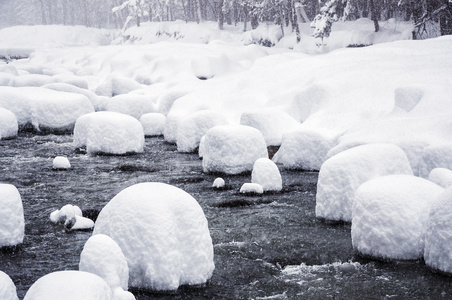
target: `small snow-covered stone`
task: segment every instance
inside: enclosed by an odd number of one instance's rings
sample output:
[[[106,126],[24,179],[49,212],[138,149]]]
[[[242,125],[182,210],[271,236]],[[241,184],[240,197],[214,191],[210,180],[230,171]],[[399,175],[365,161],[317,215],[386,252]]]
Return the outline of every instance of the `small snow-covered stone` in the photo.
[[[271,160],[267,158],[259,158],[254,164],[251,176],[251,182],[260,184],[262,187],[264,192],[271,191],[281,191],[282,187],[282,180],[281,175],[278,168],[275,163]]]
[[[95,154],[99,153],[114,154],[118,155],[132,153],[138,153],[143,151],[144,143],[144,135],[143,128],[138,120],[128,115],[122,114],[115,112],[97,112],[84,115],[77,119],[74,130],[74,147],[79,148],[86,147],[86,152]]]
[[[18,133],[18,122],[16,117],[14,113],[9,110],[2,107],[0,107],[0,140],[2,139],[6,139],[16,137]]]
[[[426,264],[430,267],[437,270],[448,273],[452,273],[452,257],[451,253],[452,245],[452,187],[450,187],[443,192],[442,192],[434,202],[430,210],[428,223],[425,238],[424,259]]]
[[[77,206],[69,204],[64,206],[59,210],[53,211],[50,215],[50,220],[54,223],[59,223],[64,224],[64,227],[68,230],[80,230],[89,229],[94,227],[94,223],[92,220],[82,216],[82,210]]]
[[[82,299],[91,300],[114,300],[113,293],[108,284],[99,276],[91,273],[80,271],[58,271],[46,275],[40,278],[30,287],[23,300],[59,300],[63,299],[70,300],[78,300]]]
[[[71,165],[67,157],[62,156],[58,156],[53,159],[53,168],[55,169],[59,169],[63,170],[66,169],[70,169],[71,167]]]
[[[212,187],[217,188],[223,188],[225,186],[225,182],[223,178],[216,178],[213,183]]]
[[[105,234],[111,237],[119,246],[127,259],[129,268],[129,285],[138,288],[152,290],[175,290],[181,285],[196,285],[205,284],[210,278],[214,269],[213,254],[213,247],[206,218],[198,202],[191,195],[176,187],[162,183],[148,182],[134,185],[125,189],[115,196],[102,210],[97,219],[93,234]]]
[[[344,151],[328,159],[322,166],[320,170],[317,184],[316,205],[315,211],[317,217],[329,220],[350,222],[352,219],[352,209],[355,190],[363,183],[371,179],[386,175],[397,174],[401,174],[412,175],[411,166],[403,150],[397,146],[392,144],[376,143],[355,147]]]
[[[263,188],[260,184],[256,183],[245,183],[241,186],[240,191],[240,193],[249,194],[247,193],[263,194],[264,192]]]
[[[166,116],[160,113],[145,113],[147,114],[143,114],[140,118],[140,123],[142,124],[145,136],[156,136],[163,135],[164,129],[165,128]]]
[[[211,128],[207,131],[203,145],[203,158],[202,163],[204,172],[219,172],[229,174],[237,174],[252,170],[255,161],[259,158],[269,158],[265,141],[260,131],[252,127],[241,125],[225,125]]]
[[[0,299],[5,300],[18,300],[16,288],[15,284],[7,274],[1,271],[0,272]]]
[[[419,177],[427,178],[430,172],[435,168],[443,168],[452,169],[452,143],[447,143],[443,144],[438,144],[426,147],[423,152],[422,159],[420,166]]]
[[[433,182],[444,188],[448,188],[448,187],[452,186],[452,170],[444,168],[434,168],[430,173],[427,179]]]
[[[23,207],[21,197],[19,192],[15,186],[10,184],[4,184],[0,183],[0,248],[6,246],[14,246],[22,243],[24,236],[24,226],[25,228]]]
[[[444,189],[429,181],[418,177],[406,175],[388,175],[364,182],[356,191],[353,209],[353,215],[351,233],[353,247],[362,254],[385,259],[401,259],[405,260],[422,258],[424,248],[424,240],[429,211],[435,199],[442,193]]]

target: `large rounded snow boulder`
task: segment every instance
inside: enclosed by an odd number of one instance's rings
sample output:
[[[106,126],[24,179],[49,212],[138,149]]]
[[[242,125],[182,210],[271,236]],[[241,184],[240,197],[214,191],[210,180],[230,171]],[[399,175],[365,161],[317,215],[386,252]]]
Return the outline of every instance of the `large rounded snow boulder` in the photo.
[[[433,204],[430,210],[425,237],[424,259],[426,264],[430,267],[437,270],[448,273],[452,273],[452,194],[452,187],[450,187],[441,193]]]
[[[202,148],[203,156],[202,164],[204,172],[219,172],[229,174],[238,174],[244,172],[251,171],[256,160],[260,158],[268,158],[267,147],[263,136],[260,131],[252,127],[241,125],[225,125],[211,128],[207,132],[204,139]]]
[[[392,144],[368,144],[346,150],[328,159],[322,166],[320,170],[317,184],[316,205],[315,211],[318,218],[336,221],[343,221],[350,222],[352,219],[352,209],[355,190],[363,183],[369,180],[382,176],[394,174],[401,174],[412,175],[412,171],[407,157],[401,148]]]
[[[283,134],[281,148],[276,153],[272,159],[277,163],[281,163],[285,168],[292,169],[315,170],[319,170],[321,166],[326,160],[328,151],[335,145],[336,139],[317,132],[303,129],[304,130],[297,130]]]
[[[431,206],[444,189],[429,181],[418,177],[406,175],[391,175],[381,177],[365,182],[356,190],[353,208],[353,215],[351,232],[353,248],[362,254],[383,259],[398,259],[405,260],[422,258],[424,250],[424,240],[429,211]]]
[[[444,188],[448,188],[448,187],[452,186],[452,170],[444,168],[434,168],[430,173],[427,179],[433,182]]]
[[[0,107],[0,140],[3,139],[7,139],[12,138],[17,136],[18,132],[18,122],[16,117],[14,113],[11,112],[11,111],[4,108]]]
[[[16,187],[10,184],[0,184],[0,248],[6,246],[14,246],[22,243],[24,236],[24,215],[22,202],[20,194]]]
[[[25,295],[24,300],[59,300],[63,299],[68,300],[78,300],[82,299],[87,300],[114,300],[112,291],[108,284],[100,277],[91,273],[79,271],[58,271],[46,275],[38,279],[30,288]]]
[[[144,134],[142,125],[137,119],[127,115],[115,112],[97,112],[84,115],[77,119],[74,130],[74,140],[73,144],[75,148],[82,148],[86,147],[86,152],[91,153],[114,154],[119,155],[133,153],[138,153],[143,151],[144,143]]]
[[[251,176],[251,182],[260,184],[262,187],[264,192],[271,191],[277,192],[282,190],[282,180],[281,175],[277,166],[273,161],[267,158],[258,158],[254,164]]]
[[[176,187],[162,183],[150,182],[133,185],[125,189],[115,196],[101,211],[96,222],[93,234],[104,234],[109,236],[119,245],[127,260],[129,268],[129,286],[142,289],[162,291],[175,290],[181,285],[198,285],[205,284],[210,278],[214,269],[212,242],[204,213],[197,201],[187,193]]]
[[[16,288],[15,284],[7,274],[1,271],[0,272],[0,299],[5,300],[18,300]]]
[[[426,147],[423,152],[422,156],[422,160],[420,164],[419,176],[427,178],[430,172],[435,168],[443,168],[452,169],[452,143],[447,143],[443,144],[439,144]]]
[[[166,116],[160,113],[145,113],[147,114],[143,114],[140,118],[140,123],[142,124],[145,136],[156,136],[163,135],[164,130],[166,121]]]
[[[116,96],[110,99],[107,105],[107,110],[121,113],[129,115],[134,117],[139,120],[143,114],[150,113],[154,113],[156,110],[155,104],[153,98],[147,95],[129,94],[125,94]]]
[[[206,110],[202,110],[189,115],[181,120],[180,121],[177,130],[177,150],[180,152],[192,152],[196,150],[199,146],[200,141],[202,137],[209,129],[213,127],[227,124],[227,121],[223,115],[217,112]]]

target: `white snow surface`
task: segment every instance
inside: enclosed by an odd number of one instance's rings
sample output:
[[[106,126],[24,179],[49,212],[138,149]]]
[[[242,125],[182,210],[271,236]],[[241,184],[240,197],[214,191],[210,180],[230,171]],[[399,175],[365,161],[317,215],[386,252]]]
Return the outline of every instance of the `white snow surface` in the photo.
[[[356,191],[353,209],[353,215],[351,233],[353,247],[362,254],[378,258],[407,260],[423,258],[425,236],[430,209],[435,200],[445,189],[425,179],[408,175],[388,175],[364,182]]]
[[[428,181],[429,180],[444,188],[448,188],[448,187],[452,186],[452,170],[444,168],[434,168],[430,173],[428,177]]]
[[[425,235],[424,259],[426,264],[432,268],[447,273],[452,273],[452,257],[450,249],[451,249],[452,237],[452,187],[449,187],[439,195],[431,207],[429,215],[427,229]]]
[[[122,94],[111,98],[108,102],[107,106],[107,110],[121,113],[129,115],[139,120],[143,114],[152,113],[156,111],[155,103],[153,98],[148,95],[126,94]]]
[[[81,148],[86,147],[86,151],[93,154],[100,153],[114,154],[118,155],[130,153],[138,153],[143,151],[144,143],[144,135],[143,128],[140,122],[131,116],[115,112],[96,112],[94,113],[86,114],[77,119],[74,130],[74,139],[73,144],[75,148]]]
[[[5,300],[18,300],[16,288],[15,284],[7,274],[1,271],[0,272],[0,299]]]
[[[225,180],[222,178],[219,177],[215,179],[212,185],[212,187],[217,188],[223,188],[225,185]]]
[[[53,160],[53,168],[56,169],[64,170],[65,169],[70,169],[71,167],[71,165],[67,157],[63,156],[56,156]]]
[[[145,113],[147,114],[143,114],[140,118],[140,123],[142,124],[145,136],[156,136],[163,135],[164,130],[166,121],[166,116],[160,113]]]
[[[125,189],[115,196],[101,211],[96,222],[93,234],[104,234],[109,236],[119,245],[127,260],[129,269],[129,286],[151,290],[175,290],[181,285],[196,285],[205,284],[210,278],[214,269],[213,254],[213,247],[206,218],[199,204],[192,196],[180,189],[163,183],[149,182],[134,185]]]
[[[18,190],[14,185],[1,183],[0,184],[0,248],[6,246],[14,246],[22,243],[24,238],[24,231],[25,227],[24,214],[21,196]]]
[[[252,170],[255,161],[259,158],[269,158],[265,141],[260,131],[252,127],[241,125],[225,125],[214,127],[208,130],[203,141],[203,157],[202,164],[204,172],[219,172],[227,174],[237,174]]]
[[[245,194],[249,193],[262,194],[264,193],[264,189],[263,188],[260,184],[256,183],[245,183],[241,186],[240,191],[240,193],[244,193]]]
[[[7,109],[0,107],[0,140],[3,139],[12,138],[17,136],[18,132],[18,122],[16,117],[14,113],[13,113]]]
[[[264,192],[273,191],[277,192],[282,190],[282,180],[281,175],[277,166],[273,161],[267,158],[259,158],[254,163],[252,172],[251,177],[251,182],[256,183],[262,186]]]
[[[90,219],[82,216],[82,210],[77,206],[69,204],[65,204],[61,209],[53,211],[50,215],[50,220],[54,223],[59,223],[63,224],[67,230],[82,230],[89,229],[94,227],[94,222]]]
[[[23,300],[61,300],[59,299],[76,300],[84,299],[89,300],[116,300],[113,296],[113,292],[107,283],[100,277],[91,273],[80,271],[58,271],[46,275],[40,278],[30,287]]]
[[[426,178],[434,168],[446,168],[452,171],[452,143],[448,142],[450,143],[432,145],[424,148],[422,155],[422,161],[420,167],[419,176]]]
[[[316,200],[316,217],[324,219],[338,221],[342,220],[348,222],[352,221],[352,209],[355,195],[355,191],[360,185],[369,180],[382,176],[394,174],[402,174],[413,175],[408,159],[402,149],[396,145],[390,144],[377,143],[375,144],[362,145],[342,152],[328,159],[321,167],[318,178]]]

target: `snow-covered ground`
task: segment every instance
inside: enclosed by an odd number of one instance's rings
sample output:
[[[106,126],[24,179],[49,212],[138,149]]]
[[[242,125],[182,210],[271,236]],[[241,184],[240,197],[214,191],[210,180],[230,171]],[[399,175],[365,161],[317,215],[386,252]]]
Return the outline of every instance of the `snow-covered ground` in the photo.
[[[30,58],[0,63],[0,116],[8,116],[0,121],[0,138],[14,136],[17,128],[32,127],[36,131],[71,131],[75,125],[74,147],[87,147],[87,153],[103,152],[117,154],[141,151],[145,134],[164,134],[166,141],[177,144],[179,151],[188,152],[199,150],[205,172],[219,172],[233,174],[252,170],[257,159],[267,158],[266,146],[281,146],[273,159],[279,168],[320,170],[327,159],[340,167],[343,176],[336,178],[332,175],[320,185],[326,191],[347,189],[347,216],[332,219],[355,220],[351,209],[358,198],[360,216],[356,216],[362,224],[373,224],[364,212],[369,201],[378,202],[373,208],[386,205],[376,195],[388,181],[376,178],[391,173],[402,173],[427,178],[433,169],[452,169],[452,105],[450,99],[452,92],[452,37],[448,36],[422,41],[411,41],[411,24],[391,20],[381,24],[381,31],[374,34],[372,22],[364,19],[353,22],[335,23],[326,46],[318,47],[307,26],[302,27],[302,41],[296,45],[294,36],[286,27],[284,38],[279,27],[263,24],[254,31],[243,32],[240,26],[226,26],[226,30],[219,31],[214,23],[188,24],[183,22],[165,23],[146,23],[140,28],[133,27],[121,34],[82,27],[42,26],[7,28],[0,30],[0,56],[22,55]],[[360,157],[344,154],[349,149],[373,143],[391,144],[398,157],[403,157],[404,170],[411,168],[411,172],[382,172],[379,155],[366,155],[366,151],[359,153]],[[422,253],[427,214],[433,200],[423,204],[422,220],[415,225],[418,233],[411,244],[422,245],[407,249],[407,253]],[[355,239],[358,252],[379,257],[391,257],[392,245],[381,245],[368,249],[362,246],[363,240]],[[379,209],[382,219],[391,217],[396,209],[400,215],[409,209],[403,201],[388,210]],[[388,219],[382,231],[397,235],[401,229]],[[448,182],[450,172],[434,172],[435,182]],[[396,185],[386,190],[389,199],[405,192]],[[356,236],[368,234],[363,226],[354,230]],[[359,197],[355,198],[355,191],[369,180],[373,182],[362,188]],[[276,47],[268,48],[256,44],[268,40]],[[395,258],[410,259],[414,255],[396,254]],[[264,185],[277,183],[277,190],[281,189],[279,182],[259,182]],[[175,289],[179,284],[170,284],[162,289]],[[364,48],[347,48],[347,46],[372,45]],[[136,137],[132,147],[127,147],[131,137]],[[208,270],[200,282],[204,282],[211,274]],[[406,178],[406,189],[414,181]],[[338,173],[334,166],[328,173]],[[100,126],[106,127],[104,131],[97,132]],[[335,210],[331,204],[325,211]],[[443,269],[434,261],[434,268]],[[434,254],[444,250],[434,248]]]

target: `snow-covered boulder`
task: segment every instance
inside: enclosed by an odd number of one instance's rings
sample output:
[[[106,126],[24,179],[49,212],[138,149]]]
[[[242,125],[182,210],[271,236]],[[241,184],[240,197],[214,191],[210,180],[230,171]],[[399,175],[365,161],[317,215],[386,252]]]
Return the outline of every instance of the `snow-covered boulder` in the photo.
[[[54,211],[50,214],[50,220],[54,223],[59,224],[64,224],[65,229],[70,230],[81,230],[90,229],[94,227],[94,223],[90,218],[83,217],[81,209],[77,206],[68,204],[59,209]]]
[[[53,169],[62,170],[70,169],[71,167],[71,165],[67,157],[63,156],[56,156],[53,160]]]
[[[269,158],[265,141],[260,131],[252,127],[241,125],[225,125],[211,128],[206,133],[203,143],[203,157],[202,164],[204,172],[219,172],[229,174],[238,174],[244,172],[251,171],[255,161],[259,158]]]
[[[149,182],[134,185],[125,189],[115,196],[102,210],[97,219],[93,234],[104,234],[110,236],[120,247],[128,262],[129,270],[129,285],[138,288],[152,290],[175,290],[181,285],[198,285],[205,284],[210,278],[214,269],[212,241],[210,235],[207,222],[202,209],[194,198],[179,188],[161,183]]]
[[[440,194],[431,207],[429,217],[425,238],[424,259],[426,264],[432,268],[447,273],[452,273],[452,254],[451,250],[452,248],[452,187],[450,187]]]
[[[19,192],[15,186],[10,184],[4,184],[0,183],[0,248],[6,246],[14,246],[22,243],[24,236],[24,228],[25,228],[23,207],[21,197]]]
[[[107,76],[97,87],[95,91],[96,95],[111,97],[118,95],[126,94],[132,91],[143,88],[142,86],[134,80],[123,76]]]
[[[321,166],[327,158],[327,153],[336,144],[336,139],[324,134],[309,130],[301,129],[283,134],[281,146],[272,159],[277,163],[281,163],[285,168],[292,169],[315,170],[319,170]]]
[[[0,107],[0,140],[2,139],[6,139],[16,137],[18,133],[18,122],[16,117],[14,113],[7,109]]]
[[[444,188],[448,188],[448,187],[452,186],[452,170],[444,168],[434,168],[430,173],[428,177],[428,181],[429,180]]]
[[[225,182],[224,179],[219,177],[215,179],[212,185],[212,187],[219,189],[224,187],[225,186]]]
[[[264,193],[264,189],[263,188],[260,184],[256,183],[245,183],[241,186],[240,191],[240,193],[247,194],[262,194]]]
[[[15,284],[7,274],[1,271],[0,272],[0,299],[5,300],[18,300],[16,288]]]
[[[362,254],[383,259],[400,259],[405,260],[422,258],[424,250],[424,241],[430,207],[438,196],[445,190],[430,181],[418,177],[406,175],[388,175],[365,182],[356,190],[353,208],[353,215],[351,232],[353,248]]]
[[[100,277],[91,273],[80,271],[58,271],[46,275],[40,278],[30,287],[23,300],[58,300],[62,299],[73,300],[78,300],[82,299],[91,300],[116,300],[113,296],[113,292],[107,283]]]
[[[108,236],[102,234],[98,234],[90,237],[85,244],[80,256],[79,270],[95,274],[103,278],[115,293],[121,292],[123,294],[127,294],[129,275],[129,271],[126,259],[120,248],[115,241]],[[134,299],[134,295],[130,295],[130,299]]]
[[[364,145],[349,149],[338,154],[328,159],[321,167],[318,178],[316,200],[316,217],[324,219],[338,221],[342,220],[348,222],[352,220],[352,208],[355,191],[362,183],[380,176],[395,174],[401,174],[412,175],[410,164],[405,154],[402,149],[394,144],[372,144]]]
[[[271,191],[281,191],[282,187],[282,180],[281,175],[277,166],[273,161],[267,158],[258,158],[254,164],[251,176],[251,182],[260,184],[262,187],[264,192]]]
[[[420,167],[419,176],[427,178],[430,172],[435,168],[446,168],[452,170],[452,143],[448,143],[444,144],[439,144],[426,147],[423,152],[422,157],[422,161]]]
[[[77,119],[74,130],[74,140],[73,144],[75,148],[81,148],[86,147],[86,152],[95,154],[99,153],[114,154],[118,155],[132,153],[138,153],[143,151],[144,143],[144,134],[142,125],[138,120],[128,115],[122,114],[115,112],[97,112],[84,115]]]
[[[153,98],[148,95],[128,94],[123,94],[111,98],[108,102],[107,106],[107,110],[121,113],[126,114],[138,119],[144,114],[156,112],[156,106]]]
[[[14,87],[40,87],[46,84],[48,84],[54,82],[54,79],[50,76],[45,75],[41,74],[25,74],[14,77],[14,78],[12,83]]]
[[[282,141],[283,134],[294,130],[301,124],[287,113],[277,109],[267,109],[251,112],[246,112],[241,115],[240,124],[253,127],[259,130],[263,135],[265,139],[267,146],[275,145],[277,146],[281,145]]]
[[[177,131],[177,150],[180,152],[191,152],[195,151],[198,147],[201,139],[209,129],[213,127],[227,124],[227,121],[223,115],[217,112],[207,110],[203,110],[189,115],[181,120],[180,120]]]
[[[140,118],[140,122],[143,128],[145,136],[156,136],[163,135],[164,130],[166,121],[166,116],[160,113],[145,113],[147,114],[143,114]]]

